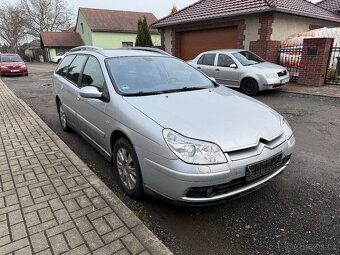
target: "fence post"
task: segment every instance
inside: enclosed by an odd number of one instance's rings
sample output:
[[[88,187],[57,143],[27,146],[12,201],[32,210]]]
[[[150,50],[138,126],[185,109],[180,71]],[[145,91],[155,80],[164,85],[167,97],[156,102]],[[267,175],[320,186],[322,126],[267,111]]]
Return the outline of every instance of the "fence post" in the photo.
[[[333,38],[309,38],[304,40],[301,61],[301,66],[300,66],[298,83],[302,85],[317,86],[324,86],[328,67],[331,49],[333,42]]]

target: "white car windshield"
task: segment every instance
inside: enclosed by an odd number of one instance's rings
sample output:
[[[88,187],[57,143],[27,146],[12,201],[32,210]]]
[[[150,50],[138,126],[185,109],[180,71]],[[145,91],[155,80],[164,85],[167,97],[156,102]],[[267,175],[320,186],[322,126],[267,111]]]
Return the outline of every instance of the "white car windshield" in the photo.
[[[126,57],[112,58],[108,59],[108,68],[113,77],[120,92],[125,95],[141,96],[145,95],[167,93],[202,89],[215,87],[211,80],[189,65],[177,59],[168,57],[150,57],[138,56],[136,57]]]
[[[264,60],[258,56],[253,53],[252,53],[248,51],[239,51],[241,52],[232,53],[232,54],[243,66],[247,66],[257,64],[264,62]]]

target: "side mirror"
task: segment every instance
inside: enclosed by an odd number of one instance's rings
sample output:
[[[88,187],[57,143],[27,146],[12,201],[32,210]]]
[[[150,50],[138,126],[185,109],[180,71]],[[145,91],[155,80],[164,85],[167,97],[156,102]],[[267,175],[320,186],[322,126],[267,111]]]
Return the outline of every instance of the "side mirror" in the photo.
[[[92,86],[88,86],[81,88],[79,92],[80,96],[86,98],[94,98],[98,99],[102,98],[103,93],[99,91],[96,87]]]
[[[209,77],[209,78],[212,82],[217,83],[216,79],[212,77]]]
[[[236,64],[232,64],[228,67],[236,69],[237,67],[237,65]]]

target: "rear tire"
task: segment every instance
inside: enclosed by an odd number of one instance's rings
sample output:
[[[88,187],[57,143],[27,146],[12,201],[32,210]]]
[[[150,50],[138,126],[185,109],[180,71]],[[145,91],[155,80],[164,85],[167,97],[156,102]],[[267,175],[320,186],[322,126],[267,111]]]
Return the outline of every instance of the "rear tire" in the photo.
[[[115,144],[113,150],[113,167],[118,176],[118,181],[119,185],[127,195],[133,198],[138,199],[142,197],[144,193],[143,190],[143,185],[141,172],[139,163],[137,155],[131,143],[125,138],[120,138]]]
[[[58,110],[59,118],[62,130],[66,132],[70,131],[71,128],[68,126],[66,113],[65,112],[62,104],[59,100],[57,107],[58,105]]]
[[[249,96],[255,96],[259,91],[258,84],[255,79],[250,78],[246,78],[246,79],[242,81],[241,88],[241,92]]]

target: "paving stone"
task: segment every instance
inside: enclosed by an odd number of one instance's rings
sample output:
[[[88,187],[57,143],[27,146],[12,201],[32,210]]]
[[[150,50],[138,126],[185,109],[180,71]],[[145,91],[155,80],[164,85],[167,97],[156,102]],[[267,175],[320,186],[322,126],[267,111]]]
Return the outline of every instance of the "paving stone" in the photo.
[[[98,249],[98,248],[103,246],[104,244],[96,232],[92,230],[93,231],[88,232],[84,234],[83,235],[88,245],[92,251]]]
[[[124,248],[123,244],[118,240],[116,241],[111,243],[97,250],[92,254],[96,255],[106,255],[111,254]]]
[[[8,214],[8,218],[9,218],[10,225],[13,225],[23,221],[22,213],[21,210],[15,210],[17,211],[13,211]]]
[[[54,236],[50,238],[49,239],[50,243],[52,247],[53,252],[57,255],[62,253],[68,251],[69,249],[67,245],[66,241],[62,234],[61,234]]]
[[[122,241],[128,249],[132,254],[137,254],[143,251],[144,249],[144,248],[141,244],[136,238],[133,234],[128,234],[130,235],[125,236],[122,238],[121,239]]]
[[[0,224],[0,237],[4,236],[9,234],[8,224],[6,220],[5,221],[1,221]]]
[[[5,235],[7,236],[0,237],[0,247],[5,245],[11,242],[10,236],[9,235]],[[1,247],[0,250],[1,252]]]
[[[76,224],[81,233],[84,233],[89,231],[94,228],[93,227],[89,220],[88,220],[86,216],[82,216],[84,217],[77,218],[75,221]]]
[[[19,223],[10,227],[12,238],[14,241],[18,240],[27,236],[26,228],[23,222],[22,222],[20,223]]]
[[[70,218],[69,214],[66,209],[64,209],[64,208],[54,212],[54,216],[55,215],[57,220],[59,224],[62,224],[71,220],[71,216]]]
[[[45,208],[38,210],[39,215],[42,222],[44,222],[50,220],[54,218],[54,216],[52,212],[50,207],[46,207],[48,208]]]
[[[41,251],[49,247],[49,245],[46,237],[44,233],[42,232],[35,234],[30,236],[31,241],[33,248],[34,253],[40,252]]]
[[[130,230],[124,226],[120,228],[119,228],[104,235],[102,237],[105,243],[107,244],[124,236],[131,232],[130,231]]]
[[[68,252],[62,254],[65,255],[78,255],[89,254],[89,249],[85,246],[87,245],[82,245],[80,246],[75,248],[68,251]]]
[[[97,220],[92,221],[92,225],[93,224],[95,228],[97,233],[101,236],[111,231],[111,229],[109,225],[107,223],[104,218],[100,217],[102,218],[95,219]]]
[[[68,243],[71,248],[74,248],[84,243],[84,241],[82,237],[76,228],[74,228],[65,232],[65,236]]]
[[[28,213],[24,215],[27,226],[28,227],[30,227],[36,225],[40,223],[40,220],[37,212],[36,211],[32,211],[34,212]]]
[[[18,255],[31,255],[32,253],[31,247],[30,246],[26,246],[28,247],[25,247],[19,250],[15,251],[15,253],[13,254]]]

